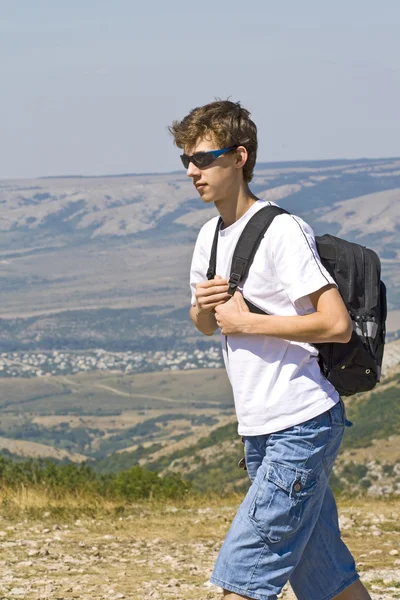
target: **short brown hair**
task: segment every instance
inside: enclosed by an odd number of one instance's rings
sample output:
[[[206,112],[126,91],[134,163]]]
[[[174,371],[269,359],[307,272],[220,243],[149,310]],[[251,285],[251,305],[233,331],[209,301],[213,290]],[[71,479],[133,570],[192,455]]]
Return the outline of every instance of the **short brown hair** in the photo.
[[[182,121],[174,121],[168,129],[173,136],[176,145],[181,148],[194,146],[199,138],[211,133],[221,148],[237,145],[246,147],[248,154],[248,158],[243,168],[243,177],[246,182],[250,182],[253,176],[253,172],[256,161],[258,143],[257,142],[257,129],[255,123],[251,120],[249,111],[243,108],[239,102],[235,103],[228,100],[217,100],[203,106],[194,108]]]

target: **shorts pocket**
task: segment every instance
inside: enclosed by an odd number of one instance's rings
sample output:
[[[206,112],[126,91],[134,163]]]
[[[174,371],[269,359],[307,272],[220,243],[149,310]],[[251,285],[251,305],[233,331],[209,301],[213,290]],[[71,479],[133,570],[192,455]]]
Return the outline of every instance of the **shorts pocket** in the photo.
[[[296,468],[277,462],[269,462],[264,476],[259,485],[249,509],[249,516],[262,539],[274,543],[281,541],[294,535],[299,529],[308,507],[312,504],[310,500],[317,486],[318,478],[313,476],[311,471],[304,469]]]

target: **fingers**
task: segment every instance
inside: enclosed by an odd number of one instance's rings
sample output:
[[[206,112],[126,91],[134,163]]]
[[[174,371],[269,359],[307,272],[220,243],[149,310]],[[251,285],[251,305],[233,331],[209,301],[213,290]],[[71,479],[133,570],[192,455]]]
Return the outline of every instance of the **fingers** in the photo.
[[[232,297],[236,302],[236,303],[245,305],[246,306],[247,306],[244,299],[242,291],[241,291],[237,289],[232,296]]]
[[[201,282],[196,286],[196,301],[198,308],[202,311],[206,311],[210,312],[214,310],[216,306],[226,303],[231,297],[228,293],[229,285],[227,280],[218,275],[214,279]]]
[[[199,283],[196,287],[196,298],[199,303],[204,304],[208,304],[214,302],[218,302],[223,299],[227,299],[228,296],[227,292],[229,287],[228,282],[220,277],[217,277],[216,279],[203,282]]]
[[[218,313],[217,312],[220,306],[226,304],[226,300],[224,300],[219,302],[218,302],[213,305],[213,311],[215,316],[217,316]]]
[[[228,301],[228,299],[225,294],[215,296],[205,299],[198,299],[197,302],[198,308],[202,311],[212,312],[217,306],[224,304]]]
[[[237,289],[232,297],[241,308],[241,309],[246,311],[247,313],[249,310],[249,309],[245,301],[242,293],[238,290]]]
[[[199,300],[199,298],[204,298],[204,299],[218,295],[223,294],[229,295],[228,292],[227,286],[215,286],[207,290],[200,288],[199,287],[196,291],[196,296]]]
[[[215,294],[211,296],[198,297],[197,299],[198,303],[205,307],[207,307],[212,304],[217,304],[226,302],[230,297],[229,294],[225,293],[221,293],[219,294]]]
[[[219,307],[226,304],[226,303],[225,299],[224,301],[219,301],[221,302],[216,303],[214,313],[215,311],[215,315],[218,316],[220,314]]]
[[[206,289],[214,286],[215,285],[219,285],[217,286],[223,285],[228,286],[228,280],[224,279],[218,275],[213,279],[204,281],[197,284],[198,289],[199,288],[206,288]]]

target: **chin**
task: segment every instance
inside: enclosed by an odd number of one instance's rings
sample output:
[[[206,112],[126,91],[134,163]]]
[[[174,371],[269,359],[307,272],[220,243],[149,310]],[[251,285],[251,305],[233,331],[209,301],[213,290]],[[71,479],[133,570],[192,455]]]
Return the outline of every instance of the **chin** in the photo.
[[[207,204],[215,202],[211,195],[208,195],[207,193],[202,195],[201,194],[201,198],[203,202]]]

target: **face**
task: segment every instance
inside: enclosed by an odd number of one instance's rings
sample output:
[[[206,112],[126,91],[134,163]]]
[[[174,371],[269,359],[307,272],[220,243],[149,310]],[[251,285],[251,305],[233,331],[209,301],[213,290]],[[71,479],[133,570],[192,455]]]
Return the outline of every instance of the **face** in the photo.
[[[187,175],[191,178],[193,183],[202,199],[206,203],[217,202],[227,199],[238,190],[243,180],[242,167],[247,159],[247,152],[244,147],[240,146],[235,150],[220,156],[209,166],[202,168],[196,166],[190,161],[187,171]],[[184,149],[185,154],[192,155],[198,152],[203,152],[220,149],[219,145],[210,135],[199,139],[194,147]],[[243,150],[246,154],[246,156],[243,162]]]

